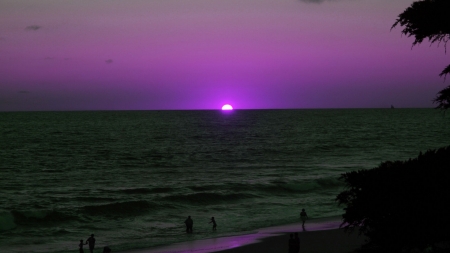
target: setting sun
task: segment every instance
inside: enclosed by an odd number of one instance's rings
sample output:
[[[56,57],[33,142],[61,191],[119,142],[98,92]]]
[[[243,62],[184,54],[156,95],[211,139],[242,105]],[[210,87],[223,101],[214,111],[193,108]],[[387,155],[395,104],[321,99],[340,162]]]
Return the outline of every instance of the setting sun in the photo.
[[[222,106],[222,110],[233,110],[233,107],[231,105],[227,104],[226,104]]]

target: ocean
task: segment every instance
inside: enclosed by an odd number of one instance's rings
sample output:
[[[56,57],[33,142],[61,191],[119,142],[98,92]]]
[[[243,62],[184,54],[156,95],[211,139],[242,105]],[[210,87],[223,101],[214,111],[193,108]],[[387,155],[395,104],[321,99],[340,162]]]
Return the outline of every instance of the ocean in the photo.
[[[338,179],[341,174],[349,171],[374,168],[384,161],[405,160],[416,157],[419,152],[450,145],[450,117],[434,109],[322,109],[318,110],[236,110],[229,112],[211,110],[199,111],[91,111],[69,112],[1,112],[0,118],[0,252],[78,252],[78,243],[95,233],[97,252],[106,244],[116,251],[154,247],[183,241],[250,233],[261,228],[298,222],[300,210],[304,207],[310,218],[336,217],[343,213],[343,206],[338,206],[334,197],[346,188]],[[188,215],[194,219],[194,233],[186,235],[184,221]],[[212,231],[212,224],[208,223],[213,215],[217,223],[217,231]]]

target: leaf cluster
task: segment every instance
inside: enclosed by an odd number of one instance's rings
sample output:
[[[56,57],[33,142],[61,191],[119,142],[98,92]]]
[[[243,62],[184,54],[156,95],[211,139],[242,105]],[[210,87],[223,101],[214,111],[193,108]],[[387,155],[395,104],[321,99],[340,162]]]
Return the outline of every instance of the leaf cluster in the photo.
[[[415,38],[413,45],[422,43],[424,39],[429,39],[431,43],[438,42],[447,42],[450,37],[450,17],[449,13],[450,9],[450,1],[446,0],[424,0],[415,2],[402,13],[398,17],[396,21],[391,28],[391,29],[399,25],[404,27],[401,33],[409,37],[414,36]]]
[[[435,108],[438,109],[445,110],[450,109],[450,86],[447,87],[439,92],[438,92],[437,96],[433,101],[433,102],[438,104],[439,105]],[[450,64],[447,68],[450,73]]]
[[[439,43],[443,42],[446,51],[446,45],[450,38],[450,1],[446,0],[423,0],[414,2],[413,1],[412,5],[399,15],[396,21],[391,28],[392,29],[398,25],[404,27],[401,33],[409,37],[414,36],[415,40],[412,46],[422,43],[424,39],[428,39],[432,43]],[[445,78],[450,72],[450,64],[439,74]]]
[[[367,170],[352,171],[341,175],[340,180],[345,182],[347,189],[336,197],[336,201],[341,205],[345,205],[342,226],[349,230],[357,229],[369,238],[369,242],[361,248],[360,252],[408,252],[412,249],[418,248],[422,250],[430,246],[436,247],[440,242],[446,242],[450,240],[450,191],[450,146],[436,150],[430,150],[414,159],[403,161],[385,162],[373,169]]]

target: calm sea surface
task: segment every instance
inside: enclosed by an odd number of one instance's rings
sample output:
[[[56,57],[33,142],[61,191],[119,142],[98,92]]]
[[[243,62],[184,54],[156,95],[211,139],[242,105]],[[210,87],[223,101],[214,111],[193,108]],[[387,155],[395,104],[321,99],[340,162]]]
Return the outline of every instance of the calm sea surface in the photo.
[[[343,214],[342,207],[337,206],[333,198],[344,188],[337,179],[340,174],[348,171],[372,168],[387,160],[406,160],[417,156],[419,152],[450,145],[450,117],[432,109],[338,109],[334,110],[236,110],[230,113],[218,111],[116,111],[94,112],[18,112],[0,113],[0,252],[77,252],[79,239],[86,240],[92,232],[97,239],[97,249],[109,244],[114,251],[149,247],[182,241],[244,233],[263,227],[297,222],[300,209],[304,207],[311,218],[328,217]],[[194,234],[185,235],[183,222],[189,214],[194,219]],[[217,222],[217,232],[213,232],[209,220],[213,215]]]

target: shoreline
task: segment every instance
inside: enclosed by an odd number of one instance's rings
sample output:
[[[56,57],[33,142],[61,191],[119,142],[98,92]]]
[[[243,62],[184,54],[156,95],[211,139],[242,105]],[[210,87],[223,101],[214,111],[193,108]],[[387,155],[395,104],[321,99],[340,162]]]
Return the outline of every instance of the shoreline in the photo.
[[[118,253],[182,253],[186,252],[205,253],[233,253],[256,252],[266,253],[273,252],[288,252],[288,241],[290,233],[298,232],[301,240],[301,253],[319,253],[323,252],[346,253],[351,251],[357,248],[363,244],[365,240],[365,236],[359,236],[357,230],[350,234],[344,232],[339,226],[341,223],[340,217],[330,217],[328,218],[310,219],[305,224],[305,230],[303,230],[300,222],[279,226],[263,228],[255,231],[240,235],[220,237],[189,241],[182,242],[169,245],[145,249],[121,251]]]

